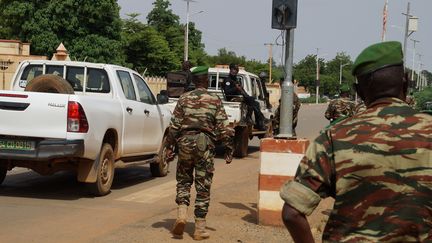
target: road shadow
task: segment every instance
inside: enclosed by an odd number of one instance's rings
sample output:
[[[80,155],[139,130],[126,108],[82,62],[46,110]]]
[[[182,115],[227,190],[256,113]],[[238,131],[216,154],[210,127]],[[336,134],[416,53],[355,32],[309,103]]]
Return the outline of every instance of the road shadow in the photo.
[[[244,210],[250,212],[241,219],[249,223],[257,224],[258,220],[257,219],[257,204],[255,203],[249,203],[249,206],[242,203],[223,202],[219,202],[223,205],[229,208],[234,209]]]
[[[163,221],[157,222],[153,224],[152,225],[153,228],[157,228],[158,229],[163,228],[165,229],[170,233],[174,224],[176,220],[174,219],[164,219]],[[191,237],[193,237],[194,230],[195,226],[194,227],[194,222],[189,222],[189,220],[186,224],[184,232],[190,236]],[[216,229],[211,227],[208,227],[207,225],[206,229],[210,231],[216,231]]]
[[[115,174],[112,187],[111,186],[112,190],[118,190],[124,188],[130,187],[139,184],[156,179],[155,177],[152,177],[150,170],[149,165],[144,165],[146,166],[136,166],[125,168],[116,168]]]
[[[0,196],[16,197],[42,199],[63,200],[77,200],[83,198],[97,198],[87,190],[86,183],[77,182],[76,173],[67,171],[59,172],[49,176],[43,176],[31,171],[14,174],[8,174],[2,185],[0,185]],[[123,188],[129,187],[155,179],[152,177],[149,166],[135,166],[137,167],[121,168],[117,168],[115,172],[113,184],[111,188],[113,190],[119,190]]]

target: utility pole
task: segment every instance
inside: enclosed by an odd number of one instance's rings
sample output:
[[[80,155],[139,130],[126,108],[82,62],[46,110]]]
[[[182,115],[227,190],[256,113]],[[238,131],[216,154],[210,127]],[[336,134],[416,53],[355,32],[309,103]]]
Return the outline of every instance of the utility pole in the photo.
[[[320,103],[319,102],[319,88],[320,84],[319,77],[320,79],[319,74],[320,69],[319,64],[319,55],[318,57],[319,52],[319,48],[315,48],[317,49],[316,56],[316,104]]]
[[[421,67],[423,64],[421,62],[421,57],[424,56],[420,54],[416,54],[418,55],[419,65],[418,63],[417,78],[417,86],[419,86],[420,88],[421,85],[419,81],[420,71]]]
[[[349,65],[349,63],[345,63],[345,64],[340,63],[340,78],[339,83],[341,86],[342,82],[342,73],[343,67]]]
[[[407,41],[410,34],[408,34],[409,26],[409,20],[411,16],[410,13],[410,2],[408,2],[407,5],[407,12],[402,14],[406,16],[406,22],[405,31],[404,40],[404,44],[403,48],[404,64],[406,67],[406,59]]]
[[[184,61],[187,61],[188,59],[188,50],[189,32],[189,8],[190,2],[196,2],[193,0],[183,0],[187,2],[187,6],[186,23],[185,35],[184,52]]]
[[[415,64],[416,46],[416,42],[417,43],[421,42],[413,39],[411,39],[413,42],[413,60],[412,69],[411,76],[411,80],[414,80],[414,76]]]
[[[264,45],[269,47],[269,83],[272,83],[272,47],[276,44],[269,43],[265,43]]]

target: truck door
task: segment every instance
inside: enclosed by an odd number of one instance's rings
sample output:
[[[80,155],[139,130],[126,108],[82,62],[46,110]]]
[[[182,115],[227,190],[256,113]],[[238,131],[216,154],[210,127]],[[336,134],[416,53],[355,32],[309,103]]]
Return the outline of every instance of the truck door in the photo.
[[[145,120],[145,116],[141,102],[138,101],[133,82],[132,78],[129,72],[121,70],[117,70],[116,72],[121,85],[124,96],[124,99],[120,98],[122,105],[124,117],[123,126],[123,151],[124,155],[129,156],[137,155],[142,154],[143,150],[143,144],[142,144],[144,133],[144,128],[143,124]]]
[[[138,97],[142,107],[140,112],[144,114],[144,120],[141,124],[144,132],[143,139],[143,148],[145,148],[146,152],[157,152],[161,144],[164,131],[163,130],[163,120],[158,107],[154,96],[144,80],[137,74],[133,74],[137,89],[138,93]]]

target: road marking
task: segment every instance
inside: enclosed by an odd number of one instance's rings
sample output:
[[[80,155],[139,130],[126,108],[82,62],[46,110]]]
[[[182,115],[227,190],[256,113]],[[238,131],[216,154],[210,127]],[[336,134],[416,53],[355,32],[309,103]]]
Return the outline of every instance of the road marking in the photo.
[[[116,200],[129,202],[148,203],[153,203],[163,198],[165,198],[172,195],[176,193],[176,184],[177,184],[176,180],[172,180],[172,181],[167,182],[157,186],[139,191],[117,199]]]

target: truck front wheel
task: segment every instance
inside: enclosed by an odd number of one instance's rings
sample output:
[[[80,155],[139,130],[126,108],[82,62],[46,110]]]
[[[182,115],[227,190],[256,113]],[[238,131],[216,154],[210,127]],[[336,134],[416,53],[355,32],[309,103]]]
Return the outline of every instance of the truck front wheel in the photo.
[[[151,173],[153,177],[163,177],[167,175],[168,174],[169,164],[167,161],[167,156],[166,152],[167,148],[166,149],[165,142],[166,138],[164,138],[162,142],[161,148],[157,157],[156,156],[156,161],[155,163],[151,163],[150,166]]]
[[[109,193],[110,191],[114,176],[114,153],[112,148],[110,144],[106,143],[102,146],[101,152],[94,163],[98,163],[97,168],[97,175],[96,182],[87,184],[88,188],[94,195],[99,196],[103,196]]]
[[[245,127],[237,127],[235,128],[234,147],[234,156],[240,158],[246,157],[248,154],[248,148],[249,134],[249,130],[247,126],[243,126]]]

